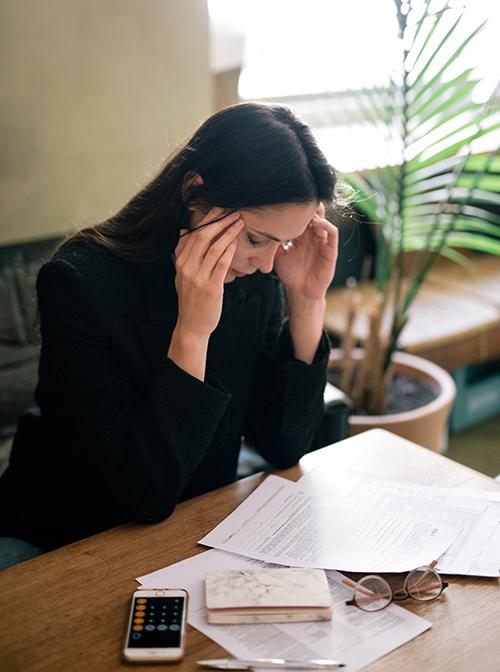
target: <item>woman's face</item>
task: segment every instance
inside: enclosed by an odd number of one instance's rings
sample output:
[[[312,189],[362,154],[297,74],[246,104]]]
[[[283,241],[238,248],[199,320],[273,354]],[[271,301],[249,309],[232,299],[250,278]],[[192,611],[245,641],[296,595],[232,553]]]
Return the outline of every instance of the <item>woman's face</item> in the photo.
[[[225,279],[225,283],[231,282],[236,278],[253,273],[258,270],[265,274],[272,271],[276,253],[281,245],[298,237],[303,233],[318,207],[318,203],[314,201],[306,204],[280,204],[251,209],[240,209],[241,217],[245,225],[238,237],[236,251]]]

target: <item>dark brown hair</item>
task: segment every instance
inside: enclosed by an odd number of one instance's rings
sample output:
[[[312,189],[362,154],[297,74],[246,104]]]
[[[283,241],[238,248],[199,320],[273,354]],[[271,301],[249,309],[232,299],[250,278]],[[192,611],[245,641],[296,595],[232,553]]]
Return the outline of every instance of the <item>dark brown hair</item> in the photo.
[[[175,154],[168,159],[157,175],[114,216],[94,226],[83,229],[66,240],[63,245],[76,240],[87,240],[105,247],[120,257],[136,262],[146,262],[158,259],[175,249],[181,227],[189,230],[189,206],[194,204],[207,207],[217,206],[230,210],[286,203],[303,203],[318,200],[328,205],[333,203],[335,196],[336,175],[318,146],[309,127],[288,108],[282,105],[247,102],[228,107],[211,116]],[[197,174],[204,178],[201,185],[192,180],[187,189],[185,177]]]

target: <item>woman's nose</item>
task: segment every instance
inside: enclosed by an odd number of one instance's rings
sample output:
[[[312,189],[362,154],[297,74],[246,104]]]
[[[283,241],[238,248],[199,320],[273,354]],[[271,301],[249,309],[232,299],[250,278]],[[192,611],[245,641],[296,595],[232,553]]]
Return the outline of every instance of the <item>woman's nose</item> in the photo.
[[[269,273],[272,271],[274,263],[274,259],[279,245],[269,245],[268,249],[260,251],[259,250],[259,254],[254,256],[253,262],[255,267],[262,273]]]

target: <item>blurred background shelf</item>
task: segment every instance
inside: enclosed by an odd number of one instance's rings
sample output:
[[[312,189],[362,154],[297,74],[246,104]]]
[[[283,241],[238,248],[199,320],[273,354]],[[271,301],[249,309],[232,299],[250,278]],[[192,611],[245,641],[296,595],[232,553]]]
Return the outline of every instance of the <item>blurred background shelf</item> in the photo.
[[[500,413],[500,259],[486,255],[474,255],[470,260],[472,265],[470,270],[444,261],[431,271],[427,282],[420,292],[410,311],[409,323],[403,332],[400,343],[403,350],[431,360],[450,372],[457,386],[457,395],[450,421],[450,433],[460,432]],[[334,288],[328,292],[325,326],[334,338],[340,338],[345,328],[347,309],[350,300],[348,288]],[[366,311],[360,311],[360,318],[354,323],[354,336],[362,343],[367,333]],[[372,283],[366,282],[358,286],[362,306],[371,302],[376,294]]]
[[[431,271],[427,280],[410,310],[409,323],[402,333],[400,344],[403,350],[426,358],[438,364],[448,371],[486,362],[500,358],[500,259],[488,256],[474,255],[470,260],[472,268],[468,270],[444,261]],[[325,326],[334,337],[338,337],[344,332],[350,291],[345,288],[335,288],[328,292]],[[375,296],[375,289],[372,283],[365,282],[358,285],[357,290],[361,295],[361,305],[366,306]],[[354,326],[354,336],[362,342],[366,336],[367,330],[366,311],[362,310]]]

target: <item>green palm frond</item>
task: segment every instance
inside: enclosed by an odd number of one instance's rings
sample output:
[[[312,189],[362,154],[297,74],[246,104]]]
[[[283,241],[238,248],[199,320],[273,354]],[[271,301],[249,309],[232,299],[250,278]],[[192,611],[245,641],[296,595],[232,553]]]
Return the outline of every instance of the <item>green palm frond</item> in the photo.
[[[377,245],[376,285],[383,292],[389,283],[395,288],[395,309],[393,325],[404,323],[409,309],[436,258],[441,254],[462,264],[464,260],[460,248],[500,255],[500,157],[498,149],[485,154],[474,153],[477,141],[490,137],[500,129],[500,100],[497,88],[487,103],[479,103],[472,98],[479,81],[473,66],[457,73],[457,60],[476,39],[485,24],[466,26],[463,13],[448,1],[414,0],[395,0],[401,43],[400,74],[387,88],[360,92],[359,104],[363,118],[378,132],[382,129],[387,142],[397,143],[401,157],[397,164],[350,175],[347,179],[357,195],[356,205],[377,227]],[[414,252],[409,281],[402,288],[403,258],[406,252]]]

